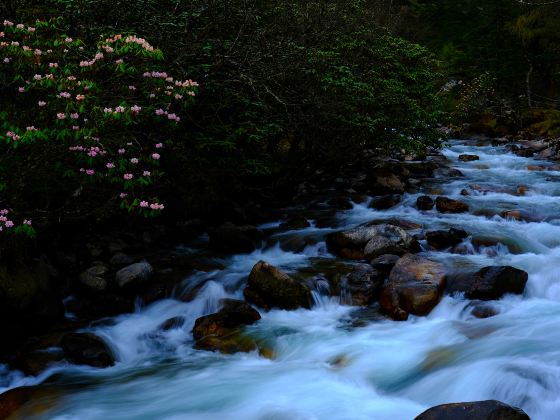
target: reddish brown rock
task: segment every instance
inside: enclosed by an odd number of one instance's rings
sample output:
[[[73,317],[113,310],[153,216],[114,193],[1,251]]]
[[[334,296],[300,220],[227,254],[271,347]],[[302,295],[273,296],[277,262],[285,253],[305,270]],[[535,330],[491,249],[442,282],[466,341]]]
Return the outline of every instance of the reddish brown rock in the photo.
[[[441,196],[436,198],[436,208],[439,212],[444,213],[461,213],[469,211],[469,207],[466,203],[456,200],[450,199],[446,197]]]

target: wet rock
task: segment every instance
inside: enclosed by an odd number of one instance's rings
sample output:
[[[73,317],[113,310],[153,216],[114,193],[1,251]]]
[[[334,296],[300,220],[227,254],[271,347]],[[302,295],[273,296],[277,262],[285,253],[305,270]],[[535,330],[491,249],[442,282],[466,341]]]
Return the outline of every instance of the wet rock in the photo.
[[[433,173],[436,175],[440,177],[453,178],[459,177],[463,177],[464,175],[461,171],[455,168],[443,167],[444,168],[439,168]]]
[[[244,291],[244,296],[248,301],[266,309],[277,307],[283,309],[311,308],[312,300],[311,292],[308,287],[289,276],[275,267],[263,261],[259,261],[253,268],[248,279],[248,284]]]
[[[459,244],[469,235],[466,231],[459,229],[452,228],[447,231],[443,230],[432,231],[426,232],[426,238],[429,245],[437,250],[441,250],[449,248]]]
[[[384,224],[374,225],[366,224],[350,230],[339,232],[335,232],[327,235],[326,241],[329,251],[341,256],[354,256],[358,259],[371,259],[383,254],[396,254],[401,255],[408,250],[416,249],[418,244],[416,240],[402,228],[391,224]]]
[[[221,309],[216,313],[198,318],[195,322],[192,332],[196,348],[207,350],[217,350],[226,353],[231,353],[239,351],[250,351],[257,347],[255,343],[247,337],[240,334],[239,328],[246,325],[251,325],[258,321],[261,317],[258,311],[257,311],[246,302],[232,299],[224,299],[220,301]]]
[[[67,311],[75,315],[78,319],[85,320],[92,320],[109,316],[115,316],[124,313],[128,313],[134,311],[134,303],[133,299],[111,293],[105,293],[99,294],[90,294],[66,301],[65,306]]]
[[[389,273],[399,259],[400,258],[398,255],[390,254],[383,254],[373,259],[370,263],[372,267],[382,273],[387,274]]]
[[[470,191],[466,189],[462,189],[460,192],[461,195],[464,196],[469,196],[471,195]]]
[[[61,343],[66,358],[74,364],[87,365],[101,368],[113,366],[115,362],[113,353],[104,341],[96,335],[88,333],[68,333],[62,338]]]
[[[541,151],[537,154],[537,158],[540,159],[548,159],[552,158],[556,156],[556,151],[555,147],[550,147]]]
[[[329,200],[328,200],[327,204],[337,210],[349,210],[353,208],[353,204],[352,203],[348,198],[342,197],[336,197]]]
[[[35,418],[43,414],[54,405],[54,401],[57,396],[56,392],[51,388],[41,386],[23,386],[14,388],[0,394],[0,419],[28,419]]]
[[[282,250],[286,251],[295,252],[299,253],[304,251],[307,246],[316,244],[317,240],[310,236],[301,236],[297,235],[299,236],[281,237],[279,238],[280,246]]]
[[[485,304],[478,304],[473,306],[471,310],[471,314],[475,317],[481,319],[492,317],[498,314],[498,311],[493,307],[489,305]]]
[[[216,251],[228,253],[249,253],[255,250],[255,242],[260,236],[256,227],[247,225],[245,226],[237,226],[231,223],[226,223],[218,227],[214,228],[209,231],[210,246]]]
[[[518,210],[505,210],[500,213],[500,216],[505,219],[508,219],[520,221],[534,221],[535,219],[528,214],[522,211]]]
[[[109,262],[111,266],[116,267],[123,267],[134,263],[135,259],[132,257],[128,255],[121,252],[116,252],[111,258]]]
[[[416,255],[408,254],[400,259],[391,271],[389,278],[382,287],[379,300],[381,307],[396,320],[404,320],[408,318],[408,314],[421,315],[427,315],[439,302],[445,283],[445,273],[442,264],[427,259]]]
[[[143,262],[135,263],[123,268],[116,273],[115,278],[117,285],[122,288],[141,284],[146,283],[152,279],[154,271],[152,265],[145,261]]]
[[[348,274],[343,276],[340,280],[340,296],[342,304],[358,306],[366,306],[370,304],[378,294],[380,288],[385,277],[371,266],[366,264],[361,264],[356,266],[355,270]]]
[[[28,375],[37,376],[51,365],[64,359],[64,355],[62,350],[53,348],[54,349],[37,349],[21,354],[17,359],[14,365],[14,367]]]
[[[107,279],[110,269],[103,263],[98,261],[98,263],[89,268],[80,274],[80,281],[83,285],[92,290],[97,292],[105,290],[107,287]]]
[[[405,183],[390,169],[385,167],[381,167],[373,170],[368,176],[367,181],[371,191],[376,195],[391,194],[396,194],[394,193],[402,194],[405,190]]]
[[[304,217],[302,216],[293,216],[284,222],[280,224],[280,227],[285,229],[292,230],[303,229],[309,227],[310,225],[309,221]]]
[[[158,327],[159,330],[166,331],[174,329],[177,329],[183,326],[185,322],[185,318],[181,316],[177,316],[166,320]]]
[[[509,420],[530,420],[530,418],[525,412],[518,408],[510,406],[501,402],[494,400],[481,401],[456,403],[439,405],[431,408],[425,411],[415,418],[415,420]]]
[[[436,208],[439,212],[444,213],[461,213],[469,211],[469,207],[466,203],[456,200],[450,199],[446,197],[441,196],[436,198]]]
[[[475,155],[467,154],[461,154],[460,156],[459,154],[458,160],[464,162],[468,162],[475,161],[480,159],[479,156]]]
[[[467,298],[471,299],[488,300],[498,299],[507,293],[519,294],[523,293],[529,275],[525,271],[509,266],[489,266],[480,270],[472,276],[466,275],[458,276],[451,281],[447,290],[452,293],[455,292],[463,292]]]
[[[426,211],[431,210],[434,206],[434,201],[430,196],[424,195],[426,196],[421,196],[417,198],[416,205],[419,210],[423,210]]]
[[[401,202],[401,195],[395,194],[387,195],[378,197],[374,197],[371,202],[369,207],[374,209],[381,210],[385,210],[391,208],[395,206]]]

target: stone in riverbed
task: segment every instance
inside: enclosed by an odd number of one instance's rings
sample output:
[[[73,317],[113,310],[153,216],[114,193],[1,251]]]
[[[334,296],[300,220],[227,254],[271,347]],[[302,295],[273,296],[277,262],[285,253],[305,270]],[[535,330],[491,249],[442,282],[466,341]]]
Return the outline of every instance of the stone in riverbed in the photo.
[[[405,191],[405,184],[395,173],[388,168],[382,167],[374,169],[367,177],[367,181],[371,191],[376,195],[402,193]]]
[[[461,229],[452,228],[447,231],[443,230],[430,231],[426,232],[426,238],[429,245],[434,248],[438,250],[446,249],[459,244],[468,236],[467,232]]]
[[[350,273],[343,276],[340,280],[340,296],[342,304],[357,306],[366,306],[372,303],[379,291],[384,279],[384,276],[368,264],[360,264]]]
[[[226,223],[214,228],[209,231],[210,246],[216,251],[228,253],[249,253],[255,250],[255,242],[260,238],[260,234],[257,228],[249,225],[239,226],[230,223]]]
[[[85,286],[90,289],[94,291],[104,291],[107,287],[107,276],[110,270],[104,263],[98,261],[98,263],[89,268],[80,274],[80,282]]]
[[[371,266],[380,272],[386,274],[388,274],[394,266],[400,257],[398,255],[390,254],[384,254],[375,258],[370,262]]]
[[[467,402],[444,404],[433,407],[425,411],[415,418],[415,420],[530,420],[530,418],[525,412],[518,408],[510,406],[501,402],[494,400],[488,400],[486,401],[481,401]]]
[[[462,161],[463,162],[468,162],[475,161],[480,159],[478,155],[462,154],[463,155],[459,155],[458,160]]]
[[[369,207],[374,209],[381,210],[385,210],[393,207],[400,203],[401,199],[401,195],[397,194],[388,195],[375,197],[374,197],[371,202]]]
[[[309,227],[310,225],[309,221],[306,218],[302,216],[294,216],[289,218],[284,222],[280,224],[280,227],[286,229],[292,230],[303,229]]]
[[[68,333],[62,338],[61,343],[66,358],[74,364],[87,365],[101,368],[113,366],[116,361],[112,352],[105,342],[99,337],[93,334],[87,333]]]
[[[143,262],[135,263],[123,268],[116,273],[115,278],[117,285],[122,288],[126,286],[132,286],[137,285],[148,282],[153,276],[154,271],[152,266],[148,262],[144,261]]]
[[[434,206],[434,200],[429,196],[425,195],[417,198],[416,205],[419,210],[426,210],[424,211],[431,210]]]
[[[58,395],[54,389],[43,386],[23,386],[8,390],[0,394],[0,419],[26,419],[41,417],[54,405]]]
[[[256,344],[248,337],[241,334],[240,327],[253,324],[261,318],[259,312],[246,302],[232,299],[223,299],[220,301],[221,309],[216,313],[201,317],[196,320],[192,331],[195,342],[195,348],[207,350],[217,350],[227,354],[239,351],[250,351],[256,349]]]
[[[438,303],[445,285],[445,272],[442,264],[427,259],[416,255],[406,254],[396,264],[391,271],[389,278],[382,287],[379,300],[383,310],[388,313],[396,320],[407,320],[408,314],[421,315],[427,315]]]
[[[275,267],[263,261],[259,261],[252,269],[248,279],[248,284],[244,291],[245,298],[250,302],[260,307],[267,309],[275,307],[289,310],[296,309],[301,307],[309,309],[312,304],[312,298],[310,289],[306,286]]]
[[[509,266],[491,266],[483,268],[472,276],[460,276],[448,286],[448,292],[463,292],[468,299],[491,300],[498,299],[507,293],[522,294],[529,276],[525,271]]]
[[[387,254],[396,254],[401,255],[408,251],[415,251],[419,249],[418,242],[408,233],[403,228],[390,224],[380,224],[376,225],[366,224],[356,228],[327,235],[326,241],[329,251],[336,254],[347,258],[355,257],[355,259],[372,259],[380,255]]]
[[[436,198],[436,208],[439,212],[444,213],[461,213],[469,211],[469,207],[466,203],[456,200],[450,199],[446,197],[441,196]]]

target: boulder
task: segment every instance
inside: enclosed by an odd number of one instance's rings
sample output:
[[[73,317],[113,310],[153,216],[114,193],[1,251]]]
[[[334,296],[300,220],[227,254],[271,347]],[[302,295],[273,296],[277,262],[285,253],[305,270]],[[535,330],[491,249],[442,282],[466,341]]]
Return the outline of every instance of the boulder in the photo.
[[[56,391],[52,388],[44,386],[23,386],[8,390],[0,394],[0,419],[28,419],[40,417],[50,408],[55,405],[55,401],[58,396]]]
[[[466,203],[456,200],[450,199],[446,197],[441,196],[436,198],[436,208],[439,212],[444,213],[461,213],[469,211],[469,207]]]
[[[434,206],[434,200],[429,196],[425,195],[417,198],[416,205],[419,210],[426,210],[424,211],[431,210]]]
[[[255,251],[255,242],[261,237],[256,227],[248,225],[244,226],[238,226],[231,223],[226,223],[222,225],[214,228],[209,231],[209,236],[210,246],[216,251],[227,253],[249,253]]]
[[[302,216],[294,216],[289,218],[284,222],[280,224],[281,228],[290,230],[303,229],[309,227],[310,225],[309,221],[304,217]]]
[[[350,256],[356,259],[372,259],[380,255],[387,254],[396,254],[401,255],[410,250],[418,250],[418,243],[414,238],[402,228],[391,224],[382,224],[376,225],[366,224],[350,230],[332,233],[327,236],[326,240],[328,251],[347,258]]]
[[[415,420],[530,420],[530,418],[523,410],[516,408],[495,400],[481,401],[454,403],[439,405],[431,408],[425,411],[415,418]]]
[[[154,272],[153,267],[148,262],[144,261],[143,262],[135,263],[123,268],[116,273],[115,278],[117,285],[122,288],[126,286],[127,287],[138,285],[145,283],[152,279]]]
[[[449,248],[459,244],[464,239],[469,235],[466,231],[459,229],[452,228],[447,231],[443,230],[430,231],[426,232],[426,238],[429,245],[434,248],[440,250]]]
[[[390,254],[383,254],[373,259],[370,263],[372,267],[381,273],[388,274],[394,266],[400,257],[398,255]]]
[[[61,347],[63,348],[66,359],[75,364],[88,365],[101,368],[113,366],[116,361],[112,352],[105,342],[99,337],[90,333],[69,333],[64,335],[61,341]]]
[[[475,155],[467,154],[461,154],[460,156],[459,154],[458,160],[464,162],[468,162],[475,161],[480,159],[479,156]]]
[[[91,290],[96,291],[104,291],[107,287],[107,279],[109,272],[109,267],[101,262],[97,263],[80,274],[80,282],[85,286]]]
[[[192,331],[195,342],[195,347],[199,349],[210,350],[217,350],[226,353],[232,353],[238,351],[250,351],[257,347],[253,342],[246,337],[240,334],[240,327],[253,324],[261,318],[259,312],[252,307],[247,302],[231,299],[223,299],[220,301],[221,309],[216,313],[201,317],[196,320]]]
[[[401,195],[397,194],[388,195],[375,197],[374,197],[371,202],[369,207],[374,209],[381,210],[385,210],[393,207],[400,203],[401,199]]]
[[[336,197],[329,200],[328,200],[327,204],[337,210],[349,210],[353,208],[353,204],[352,203],[348,198],[344,197]]]
[[[309,309],[312,304],[312,298],[310,289],[308,287],[289,276],[275,267],[263,261],[259,261],[252,269],[248,279],[248,284],[244,291],[245,298],[250,302],[260,307],[267,309],[275,307],[289,310],[296,309],[301,307]]]
[[[134,258],[128,255],[121,252],[116,252],[111,258],[109,262],[111,266],[116,267],[121,267],[129,265],[135,262]]]
[[[445,274],[443,265],[420,256],[411,254],[407,254],[399,259],[391,271],[388,279],[382,287],[379,300],[382,309],[388,313],[396,320],[407,320],[408,314],[421,315],[427,315],[438,303],[445,285]]]
[[[449,284],[447,290],[452,293],[455,292],[463,292],[467,298],[471,299],[488,300],[500,299],[505,293],[522,294],[529,276],[525,271],[509,266],[491,266],[483,268],[472,276],[460,276]]]
[[[168,319],[161,324],[158,328],[158,329],[163,331],[167,331],[180,328],[184,325],[185,321],[185,318],[181,316],[177,316]]]
[[[339,284],[341,304],[357,306],[369,306],[377,296],[384,279],[383,275],[368,264],[360,264],[352,272],[341,277]]]
[[[376,195],[389,194],[402,194],[405,190],[405,184],[391,169],[384,167],[380,167],[373,170],[368,176],[367,181],[371,191]]]

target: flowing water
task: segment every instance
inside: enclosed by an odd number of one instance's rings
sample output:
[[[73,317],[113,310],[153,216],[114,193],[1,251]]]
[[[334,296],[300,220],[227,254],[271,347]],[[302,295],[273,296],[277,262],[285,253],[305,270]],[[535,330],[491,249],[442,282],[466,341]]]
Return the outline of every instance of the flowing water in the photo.
[[[263,319],[246,330],[268,344],[275,354],[271,361],[255,352],[229,355],[193,350],[191,329],[197,317],[215,312],[222,297],[241,298],[244,282],[253,265],[262,259],[291,273],[317,262],[335,259],[326,250],[323,241],[299,253],[283,252],[278,245],[223,260],[224,270],[194,273],[184,284],[205,284],[193,302],[165,299],[89,329],[108,341],[119,362],[106,370],[60,364],[37,377],[24,377],[16,372],[0,372],[0,387],[7,388],[46,381],[62,387],[49,409],[36,417],[52,419],[276,419],[411,419],[433,405],[450,402],[495,399],[523,408],[533,419],[556,419],[560,410],[560,195],[560,172],[527,170],[527,165],[548,164],[510,154],[502,148],[453,142],[443,152],[466,177],[435,180],[429,188],[467,202],[471,208],[470,214],[440,214],[435,211],[418,212],[414,205],[418,194],[407,194],[400,205],[384,212],[368,209],[366,202],[338,214],[339,227],[351,227],[371,220],[397,217],[422,224],[427,229],[460,227],[472,235],[461,244],[462,253],[424,251],[425,255],[443,262],[451,270],[474,271],[487,265],[511,265],[529,272],[529,280],[523,296],[509,295],[490,304],[499,314],[482,320],[471,315],[472,303],[460,296],[445,296],[428,317],[412,317],[404,323],[379,318],[354,326],[355,308],[340,305],[339,300],[316,294],[317,305],[311,310],[261,312]],[[181,328],[161,332],[157,326],[173,316],[184,316],[188,322]],[[534,221],[506,220],[498,215],[504,210],[520,210]],[[309,228],[280,235],[312,235],[322,238],[333,229]],[[457,162],[460,153],[474,153],[480,156],[479,162]],[[459,192],[470,183],[484,187],[465,198]],[[529,189],[524,195],[513,195],[522,184]],[[263,227],[273,229],[277,223]]]

